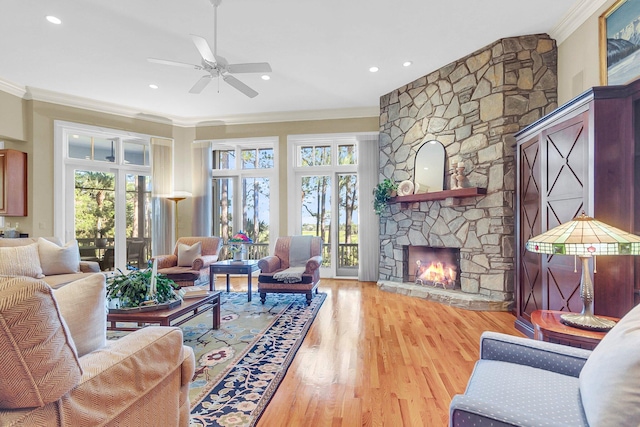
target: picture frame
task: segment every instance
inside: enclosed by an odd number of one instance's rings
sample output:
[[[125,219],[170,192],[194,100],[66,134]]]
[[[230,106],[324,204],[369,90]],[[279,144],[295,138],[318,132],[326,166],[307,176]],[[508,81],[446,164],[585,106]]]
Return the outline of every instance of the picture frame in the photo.
[[[600,79],[602,85],[617,85],[626,84],[640,77],[640,0],[618,0],[599,17],[600,57]]]

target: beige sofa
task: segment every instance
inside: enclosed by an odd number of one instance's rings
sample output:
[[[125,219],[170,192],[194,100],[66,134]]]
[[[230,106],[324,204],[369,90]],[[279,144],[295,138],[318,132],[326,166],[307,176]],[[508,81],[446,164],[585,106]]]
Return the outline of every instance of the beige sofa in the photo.
[[[183,345],[181,329],[173,327],[147,327],[131,333],[115,341],[106,341],[105,278],[103,274],[94,274],[54,290],[40,280],[26,277],[0,278],[0,351],[4,360],[0,365],[0,426],[188,426],[190,409],[188,389],[195,370],[195,361],[192,349]]]
[[[4,264],[0,259],[0,275],[7,275],[12,276],[23,275],[42,279],[53,288],[58,288],[66,284],[100,271],[100,267],[97,262],[89,261],[81,261],[77,244],[72,242],[64,247],[56,237],[47,237],[45,238],[0,238],[0,254],[5,260]],[[13,250],[9,249],[3,251],[3,248],[17,248],[30,245],[37,245],[37,259],[34,259],[32,250],[22,248]],[[11,256],[15,257],[15,261],[6,258]],[[51,244],[55,243],[56,247]]]

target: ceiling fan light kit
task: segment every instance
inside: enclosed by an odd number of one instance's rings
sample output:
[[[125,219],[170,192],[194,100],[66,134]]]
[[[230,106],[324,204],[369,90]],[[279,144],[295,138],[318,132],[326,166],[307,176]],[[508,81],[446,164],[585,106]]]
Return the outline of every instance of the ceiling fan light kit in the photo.
[[[256,97],[259,93],[230,74],[251,73],[268,73],[272,71],[271,66],[267,62],[252,63],[229,64],[224,57],[217,55],[217,8],[220,4],[222,0],[209,0],[214,8],[214,41],[212,50],[208,42],[202,37],[197,35],[191,34],[192,40],[201,57],[201,65],[191,64],[168,60],[153,58],[148,58],[149,62],[204,71],[208,73],[200,78],[192,87],[188,93],[197,94],[201,93],[213,78],[222,77],[223,81],[250,98]]]

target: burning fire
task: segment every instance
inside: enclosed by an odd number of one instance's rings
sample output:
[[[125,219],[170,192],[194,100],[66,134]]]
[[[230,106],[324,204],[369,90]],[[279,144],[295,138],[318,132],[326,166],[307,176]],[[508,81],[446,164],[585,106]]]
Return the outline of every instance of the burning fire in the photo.
[[[454,288],[457,273],[455,269],[444,265],[440,261],[435,261],[428,265],[423,265],[421,260],[416,261],[417,266],[416,275],[416,283],[421,284],[426,284],[434,286],[440,285],[444,288]]]

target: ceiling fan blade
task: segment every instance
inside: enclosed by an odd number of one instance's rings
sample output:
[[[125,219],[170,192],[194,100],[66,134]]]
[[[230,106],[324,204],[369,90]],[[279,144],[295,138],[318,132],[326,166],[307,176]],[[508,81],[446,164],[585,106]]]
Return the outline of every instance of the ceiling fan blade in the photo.
[[[204,68],[199,65],[184,63],[175,61],[153,58],[146,58],[149,62],[161,64],[166,65],[183,67],[186,68],[202,70]]]
[[[271,67],[270,67],[269,63],[264,62],[262,63],[252,63],[234,64],[230,64],[225,68],[231,73],[267,73],[272,71]]]
[[[196,47],[203,59],[213,64],[216,64],[216,59],[207,41],[202,37],[192,34],[191,35],[192,39]]]
[[[253,98],[259,94],[254,90],[234,77],[229,75],[222,75],[224,81],[244,94],[249,97]]]
[[[205,75],[195,83],[193,87],[189,90],[189,93],[196,94],[197,94],[201,93],[204,88],[210,83],[212,79],[212,75]]]

